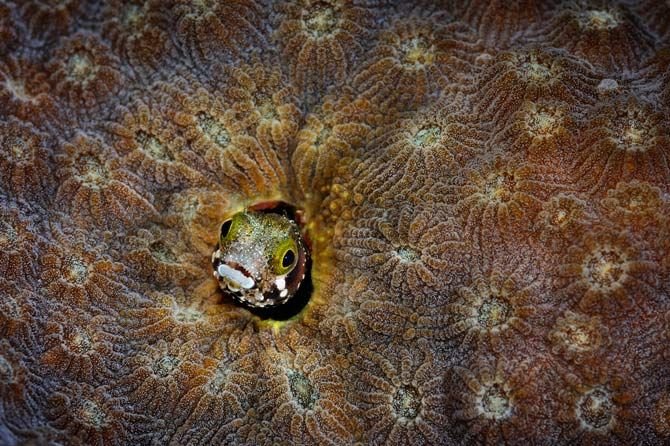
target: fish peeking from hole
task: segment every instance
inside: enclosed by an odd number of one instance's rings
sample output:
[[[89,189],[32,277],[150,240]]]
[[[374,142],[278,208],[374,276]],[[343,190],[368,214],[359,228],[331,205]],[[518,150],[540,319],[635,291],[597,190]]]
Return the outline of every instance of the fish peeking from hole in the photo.
[[[218,245],[212,256],[214,275],[218,280],[220,288],[233,299],[243,305],[253,308],[271,308],[284,304],[295,295],[305,277],[309,256],[308,250],[297,223],[281,214],[245,210],[237,213],[222,223]]]

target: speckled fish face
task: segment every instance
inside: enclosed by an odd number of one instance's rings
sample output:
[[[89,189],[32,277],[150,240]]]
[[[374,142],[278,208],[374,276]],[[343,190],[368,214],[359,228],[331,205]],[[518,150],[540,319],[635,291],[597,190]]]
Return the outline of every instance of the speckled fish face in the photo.
[[[219,243],[212,256],[214,275],[219,281],[220,288],[236,301],[253,308],[261,308],[278,306],[288,301],[296,292],[305,276],[308,254],[297,224],[289,219],[277,214],[246,211],[235,214],[221,224]]]

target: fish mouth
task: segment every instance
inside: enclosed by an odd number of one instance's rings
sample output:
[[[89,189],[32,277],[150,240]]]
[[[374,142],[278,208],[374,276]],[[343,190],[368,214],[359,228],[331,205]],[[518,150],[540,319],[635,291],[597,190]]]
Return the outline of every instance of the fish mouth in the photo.
[[[229,290],[235,292],[245,290],[249,290],[255,287],[256,282],[252,277],[241,270],[230,266],[224,263],[218,265],[216,271],[219,276],[219,280],[225,281]]]
[[[230,264],[222,262],[219,258],[215,257],[213,258],[214,275],[219,281],[224,282],[229,290],[236,293],[243,292],[250,290],[256,287],[257,283],[250,272],[240,265],[236,264]]]

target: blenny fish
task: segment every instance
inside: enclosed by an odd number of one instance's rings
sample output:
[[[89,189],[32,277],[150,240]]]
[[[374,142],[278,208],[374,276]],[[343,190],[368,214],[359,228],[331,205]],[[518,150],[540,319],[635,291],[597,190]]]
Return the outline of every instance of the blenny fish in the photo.
[[[223,222],[220,228],[219,242],[212,256],[213,274],[219,281],[220,288],[233,299],[243,305],[253,308],[266,308],[279,306],[289,301],[296,293],[305,277],[309,253],[299,227],[297,223],[283,215],[246,210],[237,213]]]

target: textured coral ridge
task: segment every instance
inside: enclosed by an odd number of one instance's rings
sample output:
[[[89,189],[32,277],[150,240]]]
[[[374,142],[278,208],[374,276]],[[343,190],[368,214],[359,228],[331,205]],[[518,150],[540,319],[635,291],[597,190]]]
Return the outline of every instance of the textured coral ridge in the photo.
[[[670,8],[665,0],[551,1],[235,0],[0,0],[0,444],[96,445],[321,444],[457,445],[468,444],[668,444],[670,440]],[[312,296],[303,310],[287,320],[260,318],[222,296],[209,264],[223,218],[251,204],[276,200],[302,209],[312,250]]]

